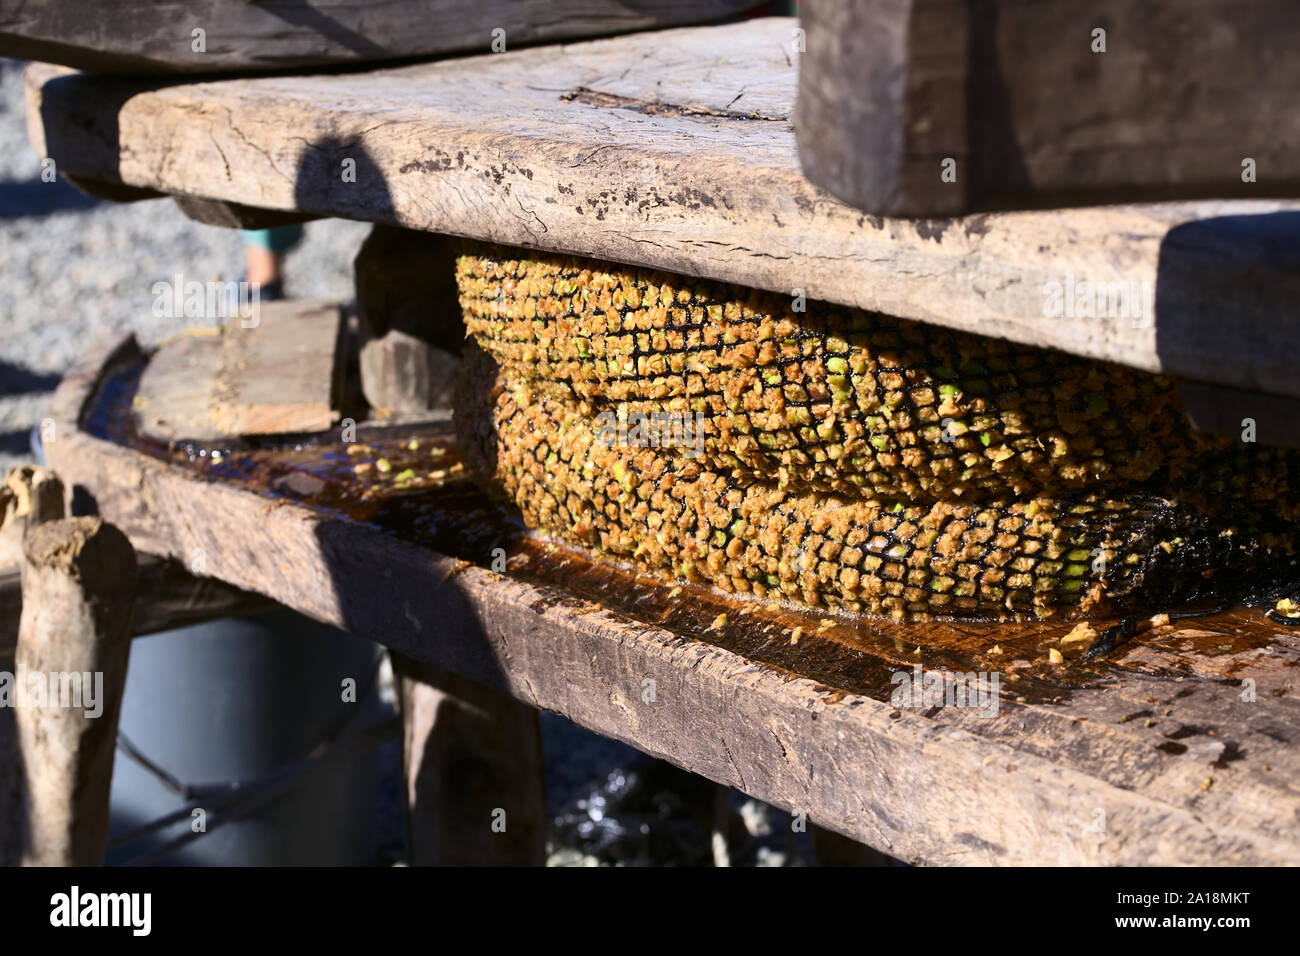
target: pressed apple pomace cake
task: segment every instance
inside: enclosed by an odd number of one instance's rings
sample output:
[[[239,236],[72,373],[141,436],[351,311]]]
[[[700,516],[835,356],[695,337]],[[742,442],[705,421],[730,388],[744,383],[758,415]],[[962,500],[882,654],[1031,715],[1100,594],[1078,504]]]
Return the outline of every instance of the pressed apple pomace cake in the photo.
[[[759,291],[565,257],[508,258],[508,253],[461,256],[456,277],[472,347],[463,366],[456,407],[457,427],[467,466],[480,482],[518,509],[526,524],[552,536],[662,573],[766,598],[894,616],[1079,613],[1123,605],[1167,604],[1287,579],[1293,568],[1296,455],[1196,433],[1186,423],[1173,382],[1122,367],[820,303],[796,313],[789,299]],[[653,448],[601,425],[640,418],[677,421],[679,445]]]

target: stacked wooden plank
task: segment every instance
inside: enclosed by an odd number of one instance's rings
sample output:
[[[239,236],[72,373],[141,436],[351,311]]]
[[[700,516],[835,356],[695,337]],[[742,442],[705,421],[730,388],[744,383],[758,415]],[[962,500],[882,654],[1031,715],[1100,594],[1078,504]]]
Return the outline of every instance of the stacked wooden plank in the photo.
[[[314,301],[251,303],[245,320],[234,314],[223,328],[205,327],[163,343],[143,376],[131,411],[141,434],[162,442],[324,431],[341,417],[345,355],[343,314],[337,304]]]
[[[803,178],[793,129],[799,59],[793,20],[773,18],[337,76],[284,76],[183,84],[82,77],[58,68],[32,66],[26,79],[32,147],[68,174],[155,194],[189,194],[268,210],[350,218],[613,260],[817,298],[1255,392],[1300,398],[1293,343],[1300,339],[1300,245],[1295,240],[1300,205],[1272,200],[1211,201],[977,214],[948,219],[895,219],[860,212]],[[1121,293],[1141,311],[1109,308]]]

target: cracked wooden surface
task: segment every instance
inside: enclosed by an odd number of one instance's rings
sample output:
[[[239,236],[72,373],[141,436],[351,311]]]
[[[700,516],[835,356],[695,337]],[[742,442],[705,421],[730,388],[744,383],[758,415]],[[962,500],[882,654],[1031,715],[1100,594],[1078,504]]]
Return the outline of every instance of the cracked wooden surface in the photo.
[[[1198,202],[985,214],[952,219],[889,219],[861,214],[803,179],[791,124],[798,62],[788,19],[772,18],[340,75],[284,76],[177,84],[68,76],[63,69],[34,65],[27,76],[29,128],[35,152],[55,158],[60,170],[88,178],[278,210],[365,220],[659,268],[841,303],[1240,388],[1300,397],[1294,350],[1300,328],[1300,244],[1295,241],[1300,204],[1268,201]],[[1047,282],[1148,289],[1156,316],[1047,317]],[[355,181],[343,175],[347,160],[355,164]]]

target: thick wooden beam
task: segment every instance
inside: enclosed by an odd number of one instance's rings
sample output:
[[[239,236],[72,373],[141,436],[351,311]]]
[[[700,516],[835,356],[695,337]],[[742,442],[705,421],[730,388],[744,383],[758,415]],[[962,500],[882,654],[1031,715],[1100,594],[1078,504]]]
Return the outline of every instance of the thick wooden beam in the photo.
[[[1296,344],[1300,339],[1300,205],[1269,200],[1165,204],[984,214],[952,219],[896,219],[864,214],[807,181],[800,167],[792,124],[799,58],[790,18],[772,18],[338,76],[284,76],[173,85],[75,76],[51,67],[29,67],[27,89],[32,147],[67,170],[139,186],[306,214],[343,217],[664,269],[849,305],[1232,387],[1300,397]]]
[[[540,725],[537,709],[444,669],[422,664],[402,654],[392,655],[403,721],[403,775],[410,862],[415,865],[489,866],[494,865],[539,866],[545,864],[546,811]]]
[[[210,480],[187,467],[90,436],[77,427],[107,365],[141,360],[132,343],[116,343],[72,368],[51,405],[62,437],[51,451],[61,475],[144,550],[180,555],[202,546],[210,574],[431,664],[625,742],[909,862],[1004,864],[1299,863],[1300,764],[1293,687],[1300,635],[1248,613],[1176,622],[1126,647],[1119,661],[1094,665],[1078,659],[1084,645],[1067,641],[1070,624],[905,624],[807,619],[800,637],[758,607],[698,589],[672,597],[668,588],[570,552],[545,580],[491,570],[384,529],[282,497],[271,502],[257,485]],[[914,669],[998,674],[1007,685],[990,708],[894,704],[894,676]],[[710,630],[694,623],[726,608],[731,621]],[[426,516],[436,524],[454,519],[450,512]]]
[[[122,693],[125,683],[136,582],[135,553],[124,534],[98,518],[64,519],[43,524],[28,534],[23,579],[23,610],[12,690],[17,694],[15,719],[21,764],[22,812],[6,823],[22,827],[22,861],[29,865],[102,865],[107,841],[110,787]]]
[[[359,4],[350,0],[120,0],[107,4],[92,0],[60,0],[56,3],[29,3],[22,0],[0,0],[0,56],[63,63],[93,72],[168,73],[274,70],[425,56],[468,50],[488,51],[498,41],[503,49],[530,42],[553,41],[717,19],[753,6],[752,0],[485,0],[395,0]]]
[[[808,50],[801,62],[798,122],[800,156],[809,178],[852,205],[875,215],[912,216],[956,215],[983,210],[1191,198],[1256,198],[1300,195],[1300,124],[1292,105],[1300,71],[1291,52],[1300,40],[1300,8],[1285,0],[976,0],[805,0],[800,9]],[[1270,77],[1264,86],[1249,79],[1260,68]]]

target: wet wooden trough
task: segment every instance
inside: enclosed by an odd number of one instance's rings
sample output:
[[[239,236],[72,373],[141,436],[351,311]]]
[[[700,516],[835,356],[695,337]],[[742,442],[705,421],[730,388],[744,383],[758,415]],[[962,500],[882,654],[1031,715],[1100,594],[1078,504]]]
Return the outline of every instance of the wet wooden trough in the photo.
[[[1243,609],[1154,629],[1099,662],[1083,662],[1084,642],[1062,640],[1072,627],[1059,624],[907,624],[816,615],[733,599],[697,587],[668,585],[532,538],[462,477],[446,425],[360,427],[357,444],[337,443],[338,431],[286,443],[232,446],[152,445],[131,430],[130,402],[147,358],[130,338],[93,350],[66,376],[55,399],[56,438],[46,449],[51,464],[73,488],[73,503],[114,523],[144,552],[188,561],[201,553],[207,574],[388,646],[411,660],[448,670],[767,801],[906,861],[948,864],[1271,864],[1300,862],[1300,633]],[[896,697],[901,678],[917,670],[998,675],[996,703],[964,707]],[[363,466],[387,458],[387,472]]]

